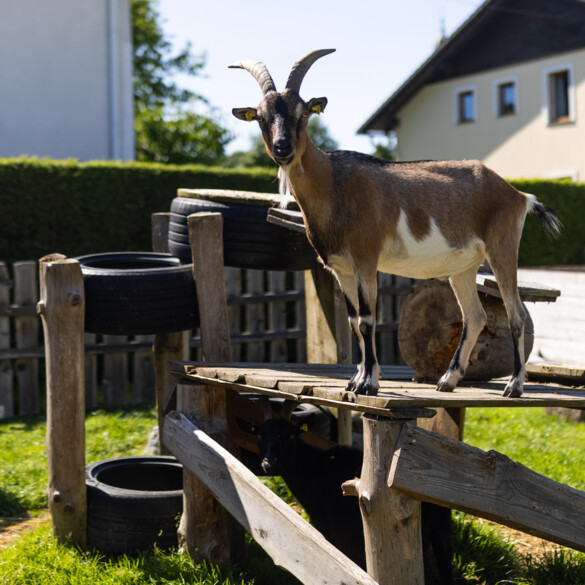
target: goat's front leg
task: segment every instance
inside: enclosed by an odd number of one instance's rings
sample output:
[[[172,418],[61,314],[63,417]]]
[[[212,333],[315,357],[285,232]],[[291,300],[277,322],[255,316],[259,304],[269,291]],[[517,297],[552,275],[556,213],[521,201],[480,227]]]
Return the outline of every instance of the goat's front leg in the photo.
[[[476,266],[462,273],[450,277],[449,281],[457,300],[462,313],[463,325],[460,341],[448,369],[438,382],[437,390],[443,392],[452,391],[463,377],[467,367],[471,353],[479,335],[486,323],[486,315],[478,296],[476,285]]]
[[[376,288],[376,279],[374,274],[373,286],[371,280],[358,280],[356,289],[355,277],[337,277],[344,292],[351,330],[357,342],[359,364],[356,372],[348,383],[347,390],[355,393],[375,396],[378,392],[380,372],[375,349],[375,310],[377,289]]]

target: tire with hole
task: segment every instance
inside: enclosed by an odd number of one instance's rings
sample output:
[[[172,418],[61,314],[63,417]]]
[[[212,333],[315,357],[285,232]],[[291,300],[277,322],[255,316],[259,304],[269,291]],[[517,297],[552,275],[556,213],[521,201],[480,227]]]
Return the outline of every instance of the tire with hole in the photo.
[[[191,264],[182,264],[179,259],[167,254],[144,252],[113,252],[78,257],[84,281],[85,297],[85,332],[125,335],[140,334],[152,334],[192,329],[200,324]]]
[[[305,234],[267,222],[269,206],[247,205],[184,197],[176,197],[172,202],[168,241],[170,252],[185,262],[191,262],[191,251],[189,242],[187,217],[191,214],[199,212],[221,212],[223,220],[224,265],[230,266],[255,269],[293,271],[309,269],[317,265],[317,257]]]
[[[109,553],[126,554],[151,549],[155,546],[160,549],[169,549],[177,546],[177,527],[183,504],[182,477],[182,467],[173,457],[159,456],[142,457],[123,457],[105,460],[88,465],[86,469],[87,504],[87,546]]]

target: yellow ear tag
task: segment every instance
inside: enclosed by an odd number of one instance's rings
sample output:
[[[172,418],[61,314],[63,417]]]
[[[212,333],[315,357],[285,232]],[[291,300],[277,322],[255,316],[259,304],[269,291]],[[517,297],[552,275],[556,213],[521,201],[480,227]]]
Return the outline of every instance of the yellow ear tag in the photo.
[[[300,427],[300,431],[301,430],[305,432],[307,432],[309,429],[307,424],[306,423],[304,424]]]
[[[316,105],[312,107],[312,110],[314,113],[321,114],[322,110],[322,109],[320,105]]]
[[[245,115],[247,121],[251,121],[253,120],[255,116],[254,112],[250,111],[247,111]]]

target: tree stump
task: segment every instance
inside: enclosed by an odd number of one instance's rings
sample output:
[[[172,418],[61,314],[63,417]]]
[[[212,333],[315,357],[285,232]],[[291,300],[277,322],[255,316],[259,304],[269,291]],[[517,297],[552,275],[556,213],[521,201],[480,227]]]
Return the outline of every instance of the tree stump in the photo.
[[[438,380],[447,369],[458,345],[462,330],[462,316],[454,294],[447,281],[429,280],[420,284],[406,299],[401,312],[398,333],[398,340],[401,353],[406,364],[414,370],[417,379]],[[476,343],[471,355],[465,378],[472,380],[487,380],[511,375],[513,371],[513,345],[509,327],[507,314],[502,300],[494,296],[480,293],[480,299],[488,320]],[[532,321],[527,311],[524,346],[527,360],[534,342],[534,329]]]

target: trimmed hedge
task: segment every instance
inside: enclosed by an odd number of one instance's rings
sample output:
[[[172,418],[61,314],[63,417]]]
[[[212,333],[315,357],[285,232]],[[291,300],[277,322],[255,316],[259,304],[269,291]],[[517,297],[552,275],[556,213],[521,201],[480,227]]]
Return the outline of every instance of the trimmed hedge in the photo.
[[[275,170],[262,168],[241,170],[217,168],[194,165],[177,166],[147,163],[129,163],[60,161],[22,158],[0,160],[0,261],[34,260],[56,251],[71,257],[86,254],[116,251],[148,251],[152,249],[151,236],[151,213],[168,211],[178,188],[204,188],[231,189],[275,193],[279,190]]]
[[[235,170],[192,165],[179,166],[144,163],[130,163],[58,161],[21,158],[0,160],[0,261],[11,262],[38,258],[49,253],[58,252],[71,256],[103,252],[151,250],[151,216],[153,212],[168,211],[178,188],[215,188],[277,193],[276,169],[264,168]],[[560,239],[553,243],[546,237],[537,218],[531,215],[527,219],[520,250],[520,266],[585,264],[585,232],[581,226],[585,215],[585,184],[538,180],[513,180],[513,184],[522,191],[533,193],[544,203],[554,208],[564,225]]]
[[[583,225],[585,218],[585,184],[562,181],[536,180],[511,180],[512,184],[521,191],[536,195],[540,201],[554,209],[563,225],[562,231],[558,240],[552,241],[545,234],[537,217],[533,213],[527,217],[520,247],[519,265],[525,267],[531,266],[580,265],[585,263],[585,232]]]

